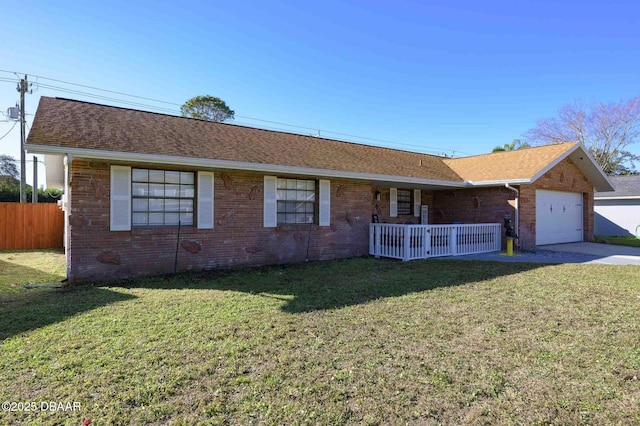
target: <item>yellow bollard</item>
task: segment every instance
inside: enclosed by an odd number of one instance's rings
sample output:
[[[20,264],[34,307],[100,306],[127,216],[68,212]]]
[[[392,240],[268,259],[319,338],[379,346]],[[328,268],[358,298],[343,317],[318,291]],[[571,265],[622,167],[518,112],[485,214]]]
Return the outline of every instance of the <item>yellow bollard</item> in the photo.
[[[513,238],[507,238],[507,242],[506,240],[507,246],[507,251],[506,255],[509,256],[513,256]]]

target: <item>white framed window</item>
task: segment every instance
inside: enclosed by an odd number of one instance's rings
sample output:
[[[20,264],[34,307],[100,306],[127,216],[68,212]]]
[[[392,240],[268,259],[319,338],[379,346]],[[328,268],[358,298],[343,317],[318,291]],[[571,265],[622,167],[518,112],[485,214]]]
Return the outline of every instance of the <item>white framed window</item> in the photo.
[[[179,171],[133,168],[129,166],[111,165],[110,210],[110,231],[129,231],[133,228],[172,226],[180,225],[193,226],[197,216],[197,228],[202,229],[212,229],[214,225],[214,172],[208,171]]]
[[[264,227],[273,227],[286,224],[317,224],[321,226],[330,226],[330,180],[315,180],[288,178],[280,178],[273,176],[264,176]]]
[[[405,189],[397,189],[397,215],[409,215],[413,214],[413,191]]]
[[[162,226],[177,226],[179,222],[183,225],[190,226],[194,225],[195,183],[195,172],[189,172],[132,168],[131,190],[132,201],[132,227]]]
[[[316,223],[317,213],[317,182],[313,180],[278,178],[276,182],[276,197],[277,225],[301,223],[305,224]]]
[[[416,217],[420,217],[421,195],[421,190],[417,189],[412,190],[404,189],[390,188],[390,217],[396,217],[399,215],[408,215],[412,214]]]

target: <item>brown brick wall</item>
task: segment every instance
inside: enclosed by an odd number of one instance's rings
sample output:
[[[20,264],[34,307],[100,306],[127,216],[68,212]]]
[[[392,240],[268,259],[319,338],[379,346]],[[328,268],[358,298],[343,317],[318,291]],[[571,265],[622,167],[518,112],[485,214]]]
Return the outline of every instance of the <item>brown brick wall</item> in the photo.
[[[535,247],[535,229],[536,225],[535,202],[535,189],[541,189],[578,192],[583,194],[583,241],[594,241],[594,215],[593,186],[568,157],[546,173],[531,185],[522,185],[521,192],[520,224],[527,224],[521,227],[520,233],[521,239],[520,243],[529,248]]]
[[[467,223],[503,223],[505,215],[510,215],[513,219],[515,212],[514,208],[516,193],[504,187],[493,187],[491,188],[479,188],[459,190],[434,191],[433,223],[442,224],[448,224],[456,222]],[[502,226],[502,235],[504,236],[505,230]]]
[[[542,189],[577,192],[583,193],[584,241],[593,241],[594,232],[593,187],[578,168],[569,159],[565,159],[531,185],[513,185],[520,191],[519,204],[519,219],[520,227],[518,231],[519,237],[518,244],[520,248],[529,249],[535,248],[536,234],[535,230],[536,224],[535,204],[536,198],[536,189]],[[503,187],[482,188],[452,191],[435,191],[432,218],[433,223],[450,223],[458,221],[465,223],[476,223],[487,222],[502,223],[505,215],[510,214],[514,219],[515,211],[514,207],[515,196],[514,192]]]
[[[442,191],[434,191],[434,198],[433,221],[440,224],[449,224],[454,222],[471,223],[502,223],[504,216],[508,214],[513,217],[514,211],[512,204],[515,199],[515,192],[503,187],[492,187],[460,190]]]
[[[378,215],[381,223],[388,223],[399,224],[412,223],[416,224],[420,223],[420,217],[415,217],[413,214],[409,215],[399,215],[396,217],[390,217],[390,188],[380,187],[373,187],[372,192],[374,199],[373,213]],[[421,205],[428,205],[430,210],[429,213],[429,223],[433,223],[431,219],[431,207],[433,203],[433,191],[421,191]],[[380,201],[375,200],[375,193],[380,191]],[[397,189],[411,189],[400,186]]]
[[[183,226],[178,251],[178,270],[209,269],[301,262],[308,257],[310,261],[360,256],[368,254],[368,228],[372,214],[378,214],[381,222],[394,223],[419,223],[419,219],[411,215],[389,218],[389,188],[373,187],[367,182],[332,179],[331,184],[331,226],[288,225],[271,228],[263,228],[263,173],[215,171],[215,227],[211,231]],[[129,231],[109,231],[110,192],[110,162],[75,159],[71,166],[69,270],[69,280],[78,282],[173,272],[177,238],[177,228],[148,228]],[[506,214],[514,215],[515,193],[503,187],[422,192],[422,204],[429,205],[429,223],[501,223]],[[583,192],[585,241],[593,241],[593,188],[575,165],[567,159],[556,166],[532,185],[520,185],[520,247],[535,248],[535,192],[536,188]],[[380,201],[375,199],[375,192],[380,192]],[[147,164],[138,167],[153,168]]]
[[[215,171],[215,227],[211,230],[200,230],[194,227],[182,227],[178,255],[178,270],[207,269],[300,262],[307,258],[307,247],[309,260],[321,260],[368,255],[368,225],[371,221],[373,193],[370,185],[363,182],[340,180],[331,180],[331,226],[288,225],[271,228],[263,228],[263,175],[256,173],[236,173]],[[177,238],[177,228],[140,228],[129,231],[109,231],[110,194],[110,163],[74,158],[71,169],[70,264],[70,281],[78,282],[173,272]],[[147,165],[137,165],[146,168],[154,168]]]

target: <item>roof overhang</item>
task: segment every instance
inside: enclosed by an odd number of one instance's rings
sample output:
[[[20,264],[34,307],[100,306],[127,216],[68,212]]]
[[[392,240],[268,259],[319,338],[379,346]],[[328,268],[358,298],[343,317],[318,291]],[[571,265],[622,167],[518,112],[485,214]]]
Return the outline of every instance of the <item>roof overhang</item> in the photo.
[[[594,195],[594,200],[640,200],[640,196],[600,196]]]
[[[575,146],[568,150],[553,161],[535,175],[530,182],[534,182],[562,161],[568,158],[574,163],[591,183],[598,192],[611,191],[615,190],[611,182],[590,154],[583,144],[577,143]]]
[[[380,186],[387,186],[402,185],[417,189],[457,189],[469,187],[469,183],[462,181],[458,182],[414,177],[386,175],[370,173],[268,164],[243,162],[213,159],[171,156],[152,154],[130,153],[114,151],[73,148],[29,144],[24,146],[31,153],[45,154],[45,165],[47,169],[47,187],[62,187],[62,180],[64,169],[63,157],[69,155],[76,158],[96,159],[123,162],[129,162],[155,164],[167,164],[183,166],[231,170],[236,170],[304,176],[323,177],[362,180],[368,181]],[[52,177],[51,183],[49,179],[49,173]]]
[[[490,187],[503,186],[506,184],[513,185],[517,185],[528,184],[532,182],[531,179],[523,178],[517,179],[494,180],[490,181],[469,181],[469,184],[473,187]]]
[[[531,178],[520,178],[503,180],[481,181],[476,181],[468,182],[474,187],[484,187],[503,186],[507,184],[513,185],[532,184],[546,173],[565,159],[568,158],[574,163],[592,184],[596,191],[602,192],[607,191],[612,191],[614,188],[610,180],[582,144],[576,144],[576,145],[550,163]]]

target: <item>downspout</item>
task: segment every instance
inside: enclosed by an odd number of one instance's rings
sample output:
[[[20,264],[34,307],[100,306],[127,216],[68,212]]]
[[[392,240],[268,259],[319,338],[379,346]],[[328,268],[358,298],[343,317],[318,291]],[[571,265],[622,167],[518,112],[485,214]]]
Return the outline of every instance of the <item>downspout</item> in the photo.
[[[63,159],[64,169],[64,183],[62,200],[63,199],[62,205],[64,213],[64,244],[66,263],[66,273],[67,271],[65,282],[71,277],[71,255],[70,232],[69,222],[71,197],[70,193],[72,153],[68,153]]]
[[[505,187],[515,192],[516,193],[515,204],[515,216],[514,220],[515,228],[515,234],[520,237],[519,228],[519,190],[511,186],[507,183],[505,183]]]

